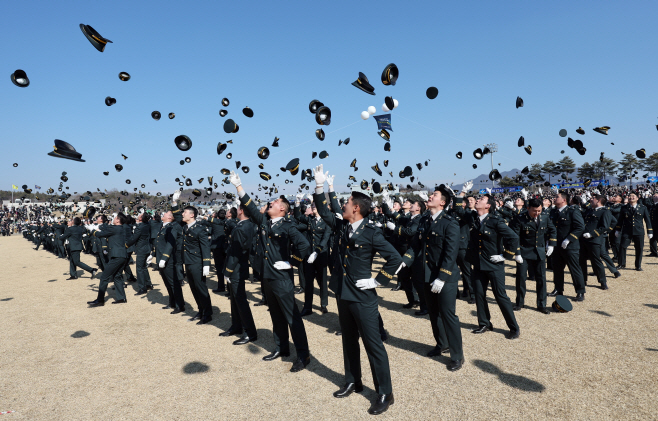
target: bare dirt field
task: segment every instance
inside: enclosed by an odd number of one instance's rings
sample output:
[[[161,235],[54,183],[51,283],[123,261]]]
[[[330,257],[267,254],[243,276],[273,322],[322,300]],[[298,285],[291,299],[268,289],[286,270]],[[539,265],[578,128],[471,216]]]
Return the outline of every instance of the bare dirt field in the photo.
[[[134,285],[127,287],[128,304],[111,305],[112,289],[105,307],[89,309],[85,302],[95,299],[98,279],[91,280],[86,273],[76,280],[67,281],[69,263],[43,250],[33,251],[33,244],[18,235],[0,238],[3,268],[0,274],[0,411],[17,411],[0,417],[10,420],[231,420],[235,419],[282,420],[343,420],[372,419],[366,412],[375,395],[366,355],[362,350],[364,393],[337,400],[331,394],[344,383],[341,338],[333,334],[338,327],[335,300],[331,294],[328,314],[316,313],[304,319],[313,361],[304,371],[290,374],[291,358],[266,363],[260,358],[274,349],[269,313],[265,307],[251,307],[259,333],[258,342],[244,346],[232,346],[234,338],[217,337],[230,326],[230,307],[228,298],[210,293],[215,312],[212,323],[199,326],[189,320],[194,302],[187,284],[183,289],[188,306],[187,315],[172,315],[162,308],[166,303],[164,286],[158,272],[149,272],[156,287],[145,296],[134,296]],[[528,282],[527,308],[516,313],[522,336],[517,340],[505,340],[507,329],[493,298],[489,301],[495,330],[479,336],[469,333],[477,324],[474,307],[459,299],[456,307],[462,325],[465,365],[459,372],[447,372],[448,357],[429,358],[424,355],[434,346],[429,320],[401,307],[406,301],[404,292],[379,287],[381,313],[390,337],[386,344],[391,364],[395,403],[381,418],[418,420],[459,419],[533,420],[538,419],[656,419],[658,411],[658,258],[644,257],[644,272],[622,270],[623,278],[608,278],[609,291],[597,289],[591,276],[584,303],[575,303],[572,313],[543,315],[535,310],[535,282]],[[247,282],[247,292],[252,304],[261,298],[260,285]],[[507,265],[508,296],[514,301],[514,267]],[[94,257],[83,254],[81,260],[95,267]],[[216,288],[216,276],[212,270],[208,286]],[[571,284],[566,285],[565,295],[576,296]],[[548,271],[548,291],[553,290],[552,273]],[[633,262],[633,251],[629,250],[628,262]]]

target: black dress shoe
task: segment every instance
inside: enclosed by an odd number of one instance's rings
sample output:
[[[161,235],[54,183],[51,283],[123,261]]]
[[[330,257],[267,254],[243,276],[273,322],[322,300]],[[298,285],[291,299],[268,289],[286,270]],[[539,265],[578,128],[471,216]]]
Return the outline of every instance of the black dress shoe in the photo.
[[[537,311],[544,314],[550,314],[550,310],[548,308],[544,307],[538,307]]]
[[[210,316],[206,316],[202,318],[195,324],[200,325],[201,325],[209,323],[211,320],[212,322],[212,317]]]
[[[522,310],[524,306],[522,305],[515,305],[513,308],[514,311],[518,311]]]
[[[578,293],[575,298],[574,301],[583,302],[585,298],[583,293]]]
[[[149,285],[144,288],[148,291],[149,290],[153,290],[153,285]]]
[[[658,257],[658,254],[653,253],[649,253],[651,254],[646,255],[646,257]]]
[[[342,331],[336,331],[335,334],[335,336],[342,336]]]
[[[200,313],[196,313],[193,317],[188,320],[191,321],[199,320],[201,317]]]
[[[226,292],[226,289],[224,288],[216,288],[218,289],[213,289],[212,291],[213,293],[220,294]]]
[[[301,288],[301,287],[297,287],[299,288],[295,289],[294,293],[297,295],[304,293],[304,289]]]
[[[604,290],[608,290],[610,288],[607,285],[607,283],[602,284],[600,285],[600,289]]]
[[[91,272],[91,279],[93,279],[96,275],[98,271],[98,269],[93,269]]]
[[[328,311],[327,307],[321,307],[321,313],[323,314],[327,314],[328,312]]]
[[[428,311],[426,310],[420,310],[413,313],[417,316],[423,316],[428,314]]]
[[[393,392],[389,394],[380,394],[378,397],[368,410],[368,413],[372,415],[377,415],[382,413],[386,411],[394,402]]]
[[[231,335],[241,334],[242,332],[235,331],[230,329],[227,330],[219,334],[219,336],[224,337],[233,336]]]
[[[642,271],[644,270],[640,267],[636,268],[636,271]]]
[[[76,277],[70,277],[65,280],[74,280],[79,278]]]
[[[416,306],[417,305],[416,302],[411,302],[413,303],[408,303],[402,306],[402,308],[409,309],[410,309]]]
[[[517,331],[510,331],[506,336],[506,338],[511,340],[519,338],[520,334],[520,330],[515,330]]]
[[[147,292],[147,290],[146,289],[142,289],[140,290],[136,293],[134,294],[135,296],[142,295],[146,294]]]
[[[89,305],[89,307],[93,307],[104,306],[104,301],[100,300],[96,299],[98,300],[91,301],[86,303]]]
[[[308,309],[302,309],[301,313],[300,314],[301,317],[307,316],[313,314],[312,310]]]
[[[401,288],[401,286],[399,282],[395,287],[391,288],[392,291],[399,291]]]
[[[127,303],[127,299],[122,299],[120,300],[115,300],[111,303],[114,304],[118,304]]]
[[[435,348],[430,351],[426,354],[428,357],[432,357],[439,356],[444,353],[448,353],[449,352],[449,348],[448,347],[444,348],[439,348],[437,345]]]
[[[285,353],[283,353],[279,351],[275,351],[270,354],[262,358],[263,361],[272,361],[280,357],[286,357],[290,356],[290,353],[289,352]]]
[[[167,306],[163,306],[162,309],[167,310],[173,308],[169,305],[165,305]]]
[[[169,313],[172,314],[178,314],[183,312],[183,310],[179,309],[173,309],[175,310]]]
[[[132,283],[136,282],[137,280],[134,276],[130,278],[127,281],[127,282]]]
[[[623,275],[619,272],[615,272],[617,273],[614,273],[614,277],[617,278],[621,277]]]
[[[298,372],[304,369],[310,362],[310,356],[304,359],[298,358],[292,366],[290,370],[290,372]]]
[[[244,336],[237,340],[233,342],[233,345],[242,345],[246,344],[250,342],[253,342],[257,340],[257,336],[251,337],[244,335]]]
[[[266,304],[263,300],[260,301],[254,304],[254,306],[262,306]]]
[[[548,296],[553,297],[560,295],[564,295],[556,289],[551,292],[552,293],[547,294]]]
[[[620,269],[624,269],[625,267],[625,265],[619,265],[615,268]]]
[[[357,381],[359,382],[345,384],[342,388],[332,394],[336,398],[344,398],[350,395],[355,392],[359,393],[363,391],[363,385],[361,381]]]
[[[462,368],[464,362],[463,358],[462,360],[455,361],[451,361],[447,366],[447,369],[450,371],[456,371]]]
[[[475,298],[473,297],[469,297],[469,298],[467,302],[467,303],[473,305],[471,304],[475,304]]]
[[[481,326],[477,328],[472,330],[471,333],[476,334],[482,334],[486,332],[487,331],[491,331],[493,330],[493,326],[492,325],[490,326]]]

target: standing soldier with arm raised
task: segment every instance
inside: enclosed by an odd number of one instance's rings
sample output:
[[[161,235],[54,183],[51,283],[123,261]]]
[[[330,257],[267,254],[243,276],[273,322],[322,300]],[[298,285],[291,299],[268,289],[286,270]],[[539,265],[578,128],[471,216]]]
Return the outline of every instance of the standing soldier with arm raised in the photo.
[[[381,337],[379,326],[378,296],[375,289],[379,285],[386,286],[392,278],[395,270],[402,262],[401,257],[395,249],[384,237],[381,230],[373,223],[366,220],[371,207],[370,197],[354,191],[344,206],[341,220],[327,209],[323,186],[329,172],[323,174],[323,166],[319,164],[314,173],[316,185],[314,202],[321,217],[331,228],[337,227],[338,248],[329,287],[337,294],[339,319],[342,333],[343,353],[345,372],[345,385],[333,395],[339,399],[363,390],[361,371],[359,337],[363,340],[364,345],[372,371],[374,384],[378,396],[369,409],[369,413],[375,415],[385,412],[394,401],[388,356]],[[374,256],[378,253],[386,262],[376,277],[372,279],[372,265]]]
[[[133,235],[126,243],[128,247],[135,245],[137,282],[138,292],[134,295],[142,295],[153,289],[147,265],[147,259],[151,253],[151,245],[150,238],[151,236],[150,215],[146,213],[140,213],[137,219],[137,226]]]
[[[631,192],[628,197],[628,204],[622,207],[616,229],[615,236],[621,237],[619,260],[619,264],[618,268],[626,268],[626,251],[632,240],[635,250],[635,268],[638,272],[643,270],[641,266],[643,255],[645,228],[643,221],[646,225],[646,230],[650,241],[653,237],[653,231],[649,211],[646,206],[638,202],[638,196],[635,192]]]
[[[75,217],[69,224],[68,228],[58,238],[59,241],[69,240],[70,254],[69,261],[70,259],[70,276],[67,280],[77,279],[77,266],[91,273],[91,278],[93,278],[98,270],[92,268],[80,261],[80,253],[82,250],[82,236],[87,233],[86,229],[81,225],[81,221],[79,217]]]
[[[269,306],[273,327],[274,340],[276,344],[276,350],[262,359],[266,361],[271,361],[277,358],[290,355],[288,329],[293,339],[297,354],[297,358],[290,371],[295,372],[303,370],[310,362],[310,355],[304,323],[294,298],[292,267],[290,263],[291,255],[290,249],[291,245],[295,247],[301,258],[308,257],[309,246],[307,241],[298,230],[293,222],[286,218],[290,205],[283,195],[272,202],[266,214],[262,214],[242,187],[240,177],[233,171],[230,176],[230,181],[236,188],[241,203],[246,209],[245,214],[258,226],[258,256],[262,261],[262,272],[264,292]]]

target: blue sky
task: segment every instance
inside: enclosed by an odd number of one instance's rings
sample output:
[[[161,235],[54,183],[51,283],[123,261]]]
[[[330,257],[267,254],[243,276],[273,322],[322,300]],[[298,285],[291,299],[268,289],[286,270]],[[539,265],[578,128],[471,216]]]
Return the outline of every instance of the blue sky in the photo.
[[[491,169],[486,158],[473,170],[472,150],[494,141],[501,151],[493,158],[501,171],[563,157],[562,148],[579,164],[596,160],[602,150],[613,159],[645,146],[648,155],[656,150],[657,56],[655,52],[657,3],[648,1],[458,2],[200,2],[149,1],[133,2],[0,2],[0,67],[4,82],[0,83],[0,131],[4,152],[0,157],[0,174],[6,190],[14,184],[57,188],[62,170],[68,172],[70,191],[137,187],[144,182],[147,192],[172,192],[177,186],[173,179],[184,175],[195,180],[213,174],[218,182],[221,168],[235,169],[234,159],[252,168],[242,179],[249,192],[260,182],[257,165],[262,162],[273,177],[292,157],[300,158],[302,169],[322,163],[337,176],[336,186],[346,186],[349,174],[361,179],[400,182],[397,173],[408,164],[424,184],[465,181]],[[392,112],[392,151],[385,152],[373,118],[362,121],[359,114],[372,104],[380,111],[386,95],[398,99],[400,106]],[[307,106],[315,98],[332,109],[332,120],[323,143],[313,136],[318,126]],[[83,163],[48,157],[56,137],[73,144],[87,162]],[[90,24],[112,42],[102,54],[94,49],[79,29],[79,23]],[[384,86],[379,79],[384,66],[393,61],[401,71],[396,87]],[[564,127],[574,139],[582,139],[589,152],[582,158],[557,133]],[[367,95],[350,85],[362,71],[375,87],[376,96]],[[32,84],[26,89],[15,87],[8,78],[15,69],[25,69]],[[387,159],[395,177],[378,177],[369,167]],[[177,151],[172,140],[183,133],[194,141],[190,152]],[[228,136],[221,128],[226,118],[232,118],[240,125],[240,132]],[[534,149],[531,157],[515,145],[521,134]],[[255,154],[260,145],[271,148],[271,157],[263,162]],[[223,156],[216,155],[216,142],[234,140]],[[219,116],[223,96],[231,100],[225,119]],[[433,102],[424,96],[429,85],[440,89]],[[592,128],[605,125],[612,127],[607,137],[593,132]],[[311,159],[311,152],[329,151],[327,160]],[[241,115],[245,105],[255,110],[252,120]],[[117,76],[122,70],[131,73],[131,80],[123,83]],[[164,114],[160,122],[150,119],[154,109]],[[108,108],[103,100],[108,94],[118,101]],[[432,160],[422,171],[415,170],[415,163]],[[525,100],[524,108],[514,108],[517,95]],[[354,173],[348,164],[356,157],[359,171]],[[338,140],[349,137],[350,145],[338,147]],[[275,136],[280,137],[280,148],[270,147]],[[574,132],[580,125],[587,131],[583,137]],[[178,165],[187,155],[193,160],[190,164]],[[113,169],[118,162],[125,167],[120,174]],[[284,187],[284,175],[272,179]],[[454,157],[459,150],[465,155],[461,161]],[[177,113],[173,121],[165,117],[169,112]]]

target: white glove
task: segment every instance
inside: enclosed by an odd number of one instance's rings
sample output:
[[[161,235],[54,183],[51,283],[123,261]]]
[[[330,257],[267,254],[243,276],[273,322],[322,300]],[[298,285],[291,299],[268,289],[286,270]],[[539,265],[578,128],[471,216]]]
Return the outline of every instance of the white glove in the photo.
[[[589,233],[585,233],[584,232],[583,237],[587,239],[592,238],[592,235]]]
[[[230,284],[231,282],[230,278],[225,276],[224,275],[224,280],[226,284]]]
[[[514,206],[512,201],[511,200],[507,200],[509,201],[505,202],[504,206],[512,210],[514,209]]]
[[[555,193],[559,193],[557,192],[559,191],[557,186],[553,186],[552,189]]]
[[[342,214],[338,213],[335,213],[336,218],[341,220],[343,219]]]
[[[299,193],[295,195],[296,199],[296,203],[299,204],[302,199],[303,199],[304,195],[303,193]]]
[[[397,270],[396,269],[395,275],[397,275],[402,268],[406,267],[406,264],[403,262],[402,262]]]
[[[620,231],[615,231],[615,237],[619,237],[620,233]]]
[[[327,179],[329,172],[323,173],[323,166],[324,165],[320,164],[313,171],[313,173],[317,187],[320,187],[324,185],[324,183]]]
[[[523,259],[521,255],[516,255],[514,258],[514,259],[517,263],[521,264],[523,263]]]
[[[589,191],[585,191],[585,196],[588,198],[586,199],[591,199],[591,195]]]
[[[316,260],[317,256],[317,252],[313,252],[309,257],[307,260],[307,263],[311,264]]]
[[[368,279],[363,279],[359,280],[356,282],[356,286],[362,290],[371,289],[375,288],[379,285],[380,285],[374,278],[370,278]]]
[[[490,257],[490,261],[494,263],[503,262],[504,262],[505,259],[504,258],[502,255],[494,255]]]
[[[445,282],[439,279],[435,279],[431,284],[431,292],[434,293],[440,293],[445,283]]]
[[[69,240],[68,239],[65,241],[65,245],[68,244],[69,244]]]
[[[427,192],[423,191],[422,191],[420,192],[419,193],[419,197],[421,197],[424,201],[428,201],[428,196]]]
[[[278,261],[273,264],[274,268],[278,270],[287,270],[292,268],[291,264],[289,262],[283,261]]]
[[[326,177],[326,181],[328,185],[330,188],[333,187],[333,183],[335,176],[336,175],[327,175]]]
[[[87,234],[83,234],[82,236],[83,238],[89,236]]]
[[[491,194],[492,189],[490,188],[485,188],[485,191],[488,193],[486,194]]]
[[[107,250],[103,250],[103,254],[106,255],[108,254],[108,251]]]
[[[376,227],[381,228],[383,226],[380,222],[376,222],[375,225]]]
[[[601,194],[599,190],[597,189],[595,189],[594,188],[593,193],[599,195]]]
[[[164,260],[160,260],[159,264],[159,268],[164,269],[166,265],[166,261]]]
[[[652,239],[653,235],[654,234],[648,234],[648,238],[651,239]]]
[[[139,213],[140,215],[144,213],[145,209],[143,208],[141,208]]]
[[[306,194],[306,198],[312,202],[313,202],[313,198],[312,194],[308,193],[310,194]]]
[[[180,197],[181,193],[181,191],[177,190],[177,191],[173,193],[172,198],[172,202],[177,202]]]
[[[561,247],[564,249],[566,249],[568,246],[570,242],[570,240],[568,239],[566,239],[562,242]]]
[[[231,184],[232,184],[237,188],[241,186],[241,181],[239,175],[234,171],[232,171],[229,179]]]
[[[386,222],[386,225],[387,229],[392,230],[396,229],[395,228],[395,224],[389,221],[390,222]]]
[[[549,257],[550,257],[554,250],[554,247],[552,246],[548,246],[546,250],[546,256]]]
[[[521,192],[525,200],[526,198],[527,200],[528,191],[523,188]]]
[[[203,269],[202,276],[206,277],[209,276],[210,268],[210,266],[204,266]]]
[[[149,265],[151,264],[153,257],[152,255],[149,255],[146,260],[146,264]]]
[[[461,193],[466,193],[471,190],[471,189],[473,186],[473,182],[470,180],[465,183],[464,184],[461,191],[463,192]]]

